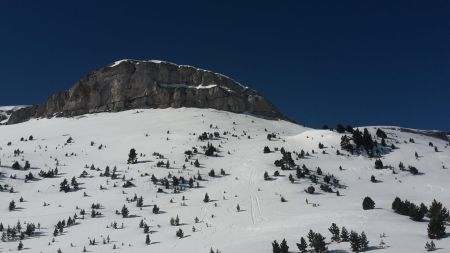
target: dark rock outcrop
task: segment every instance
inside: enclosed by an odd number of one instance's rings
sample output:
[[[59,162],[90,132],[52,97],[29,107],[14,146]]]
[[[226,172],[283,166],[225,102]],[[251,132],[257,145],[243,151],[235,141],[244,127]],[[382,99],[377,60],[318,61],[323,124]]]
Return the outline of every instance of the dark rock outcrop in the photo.
[[[404,132],[417,134],[440,139],[445,141],[449,141],[448,134],[442,131],[434,130],[420,130],[405,128],[400,128],[400,131]]]
[[[54,117],[68,117],[90,113],[123,111],[130,109],[182,107],[210,108],[238,113],[248,113],[259,116],[280,119],[286,119],[271,103],[255,91],[243,86],[226,76],[190,66],[178,65],[169,62],[124,60],[94,71],[84,77],[73,86],[70,90],[53,95],[43,104],[25,108],[15,111],[9,119],[8,124],[13,124],[26,121],[31,118]]]

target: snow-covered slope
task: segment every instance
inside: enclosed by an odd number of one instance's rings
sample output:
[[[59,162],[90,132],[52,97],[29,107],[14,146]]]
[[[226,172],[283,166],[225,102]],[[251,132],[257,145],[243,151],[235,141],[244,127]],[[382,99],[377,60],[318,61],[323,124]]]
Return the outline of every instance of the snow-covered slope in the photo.
[[[382,252],[423,252],[427,236],[427,222],[415,222],[392,211],[391,204],[396,196],[417,203],[423,202],[428,205],[435,198],[450,208],[450,168],[450,151],[448,141],[386,127],[388,145],[394,144],[397,148],[382,156],[383,165],[397,167],[400,162],[417,167],[422,174],[416,175],[396,169],[397,175],[389,169],[375,170],[373,159],[363,155],[350,155],[340,149],[341,134],[327,130],[315,130],[284,121],[273,121],[251,116],[207,109],[151,109],[87,115],[73,118],[35,119],[16,125],[0,126],[0,149],[1,171],[0,184],[14,187],[14,193],[0,192],[0,221],[4,226],[27,222],[40,223],[40,234],[22,241],[26,252],[82,252],[84,246],[90,252],[110,252],[115,244],[116,252],[209,252],[210,248],[218,249],[222,252],[272,252],[271,241],[286,238],[291,252],[298,252],[295,243],[311,229],[320,233],[330,240],[328,229],[332,222],[358,232],[365,231],[370,242],[370,249]],[[296,179],[296,170],[282,170],[274,165],[274,161],[281,158],[281,153],[273,150],[283,147],[287,151],[304,151],[311,154],[304,159],[295,159],[295,163],[315,171],[319,166],[323,172],[335,175],[343,186],[339,190],[341,196],[321,191],[316,184],[316,193],[312,195],[303,191],[313,183],[307,178]],[[159,184],[155,185],[151,182],[151,174],[161,180],[169,174],[187,179],[200,174],[199,187],[187,188],[178,193]],[[76,214],[81,218],[80,209],[86,209],[85,219],[77,219],[77,225],[64,228],[64,232],[54,237],[54,226],[60,221]],[[75,176],[81,189],[65,193],[60,191],[60,184],[66,177],[69,181]],[[337,252],[350,252],[349,243],[331,242],[328,248]],[[219,149],[218,156],[204,156],[202,148],[209,142]],[[363,211],[362,199],[369,195],[376,203],[376,209]],[[100,176],[108,165],[112,169],[117,166],[118,180]],[[17,250],[17,241],[0,242],[0,252]],[[54,178],[44,178],[37,176],[40,170],[46,171],[57,167],[60,173]],[[145,245],[145,235],[139,224],[141,220],[150,226],[151,245]],[[435,242],[442,252],[450,251],[450,239],[446,238]],[[90,218],[92,203],[101,203],[101,217]],[[30,170],[14,170],[10,167],[16,160],[23,166],[27,160],[32,165]],[[137,164],[126,164],[131,147],[139,154]],[[220,137],[202,141],[197,138],[202,132],[219,133]],[[131,216],[124,218],[114,213],[126,204]],[[136,202],[127,202],[135,195],[143,197],[143,208],[136,207]],[[263,175],[266,170],[271,176],[277,169],[281,175],[265,182]],[[181,226],[170,226],[169,219],[179,215]],[[196,147],[199,152],[188,159],[184,152]],[[156,167],[157,162],[170,160],[170,168]],[[123,177],[137,186],[123,189]],[[25,183],[24,178],[30,171],[37,179]],[[379,248],[380,236],[384,232],[386,248]],[[15,200],[17,210],[8,211],[8,202]],[[179,240],[175,234],[180,227],[186,236]],[[155,204],[160,208],[160,214],[153,214],[152,209]],[[207,203],[203,201],[206,192],[213,201]],[[277,138],[267,139],[267,133],[276,133]],[[271,153],[263,154],[265,145],[272,149]],[[119,229],[110,228],[112,222],[118,222]],[[295,177],[294,184],[288,180],[289,173]],[[367,127],[374,137],[376,127]],[[380,182],[370,183],[371,174]],[[88,177],[78,178],[83,171],[88,173]],[[197,158],[201,167],[195,167],[193,163]],[[89,245],[89,241],[95,238],[97,245]],[[213,168],[217,177],[208,176]],[[226,175],[220,176],[220,169],[225,169]],[[109,235],[110,243],[101,243]],[[24,152],[14,157],[16,149]],[[428,145],[431,141],[438,151]],[[319,143],[325,144],[323,149],[318,148]],[[280,202],[281,195],[288,202]],[[66,143],[70,136],[74,142]],[[158,152],[164,159],[154,156]],[[195,217],[199,217],[199,223],[194,222]],[[97,170],[90,170],[92,163]],[[165,192],[157,193],[159,187]],[[241,212],[235,211],[238,204]],[[21,196],[25,202],[18,202]]]

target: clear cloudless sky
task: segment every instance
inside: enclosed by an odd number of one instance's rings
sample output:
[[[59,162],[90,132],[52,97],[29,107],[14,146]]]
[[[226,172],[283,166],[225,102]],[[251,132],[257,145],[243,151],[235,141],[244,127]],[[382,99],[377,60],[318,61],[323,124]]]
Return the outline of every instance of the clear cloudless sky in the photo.
[[[418,1],[413,0],[325,1],[242,1],[130,1],[64,1],[6,0],[0,2],[0,104],[5,105],[42,103],[50,94],[70,88],[75,82],[90,71],[120,59],[157,59],[196,66],[225,74],[258,91],[269,99],[284,114],[302,124],[315,127],[340,123],[358,126],[369,125],[397,125],[416,128],[450,130],[450,0]]]

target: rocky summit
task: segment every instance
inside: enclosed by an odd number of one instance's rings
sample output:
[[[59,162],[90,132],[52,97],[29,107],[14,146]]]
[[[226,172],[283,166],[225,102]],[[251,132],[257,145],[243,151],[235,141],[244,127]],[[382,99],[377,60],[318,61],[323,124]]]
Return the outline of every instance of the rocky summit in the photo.
[[[244,86],[224,75],[186,65],[182,65],[161,61],[155,61],[121,60],[92,72],[82,78],[69,90],[52,95],[42,104],[24,108],[13,112],[9,119],[7,124],[14,124],[26,121],[32,118],[68,117],[91,113],[120,111],[132,109],[182,107],[208,108],[239,113],[246,113],[271,118],[284,119],[283,115],[265,98],[255,91]]]

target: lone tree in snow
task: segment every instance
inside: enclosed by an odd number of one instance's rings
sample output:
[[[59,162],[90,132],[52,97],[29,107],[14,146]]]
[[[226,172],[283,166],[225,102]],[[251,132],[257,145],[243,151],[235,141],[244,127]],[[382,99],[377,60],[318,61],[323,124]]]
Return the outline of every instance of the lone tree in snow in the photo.
[[[176,236],[181,239],[182,238],[184,237],[184,233],[182,229],[180,228],[178,231],[177,229]]]
[[[382,169],[384,167],[383,162],[379,159],[378,158],[375,162],[375,169]]]
[[[369,197],[365,197],[362,204],[364,210],[374,209],[375,207],[375,202]]]
[[[121,214],[123,218],[127,218],[129,214],[129,211],[125,205],[123,205],[121,212]]]
[[[136,151],[133,147],[132,150],[131,148],[128,156],[128,164],[136,164],[137,162],[137,156]]]
[[[210,200],[208,193],[206,193],[204,198],[203,202],[208,203]]]
[[[14,201],[11,201],[9,204],[9,211],[11,211],[15,210],[16,206]]]
[[[145,241],[147,245],[150,245],[151,242],[149,234],[147,234],[146,237],[146,241]]]

